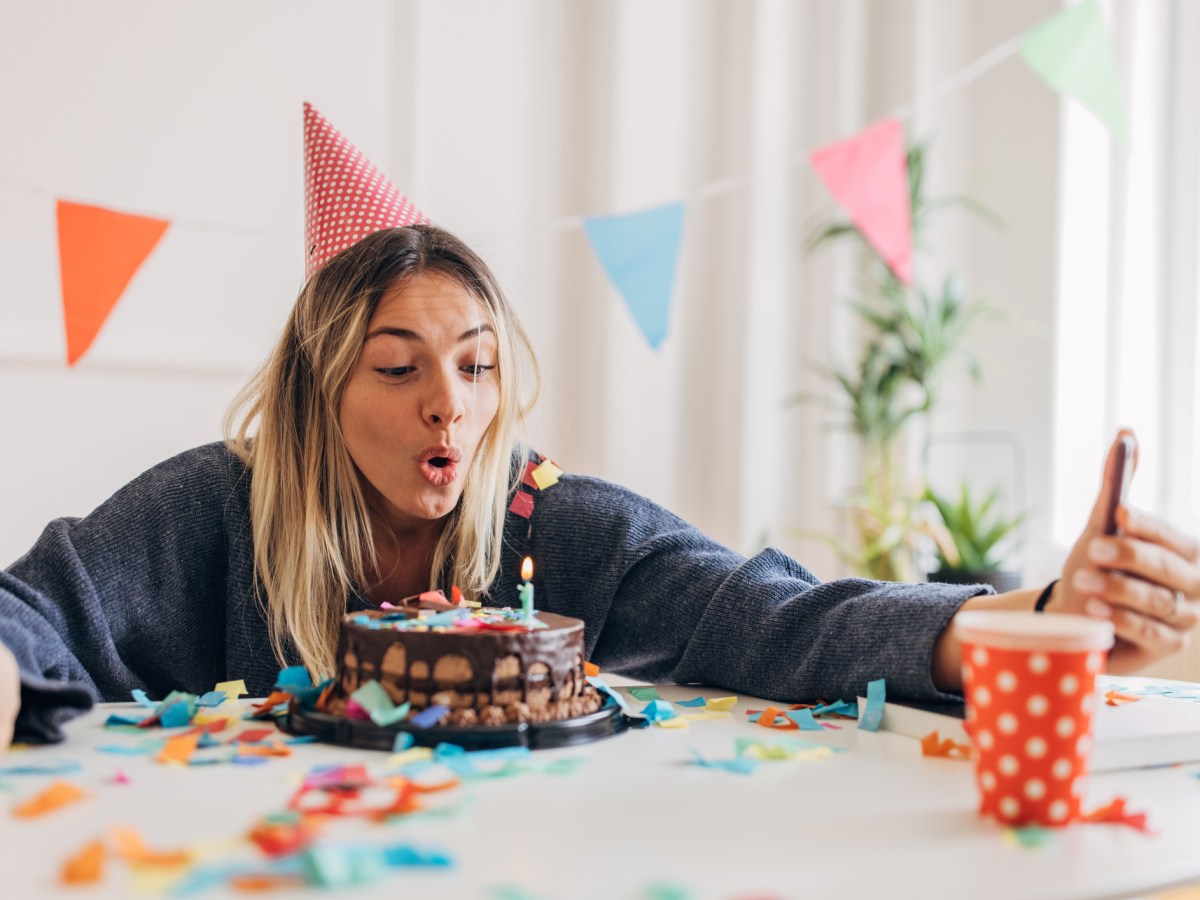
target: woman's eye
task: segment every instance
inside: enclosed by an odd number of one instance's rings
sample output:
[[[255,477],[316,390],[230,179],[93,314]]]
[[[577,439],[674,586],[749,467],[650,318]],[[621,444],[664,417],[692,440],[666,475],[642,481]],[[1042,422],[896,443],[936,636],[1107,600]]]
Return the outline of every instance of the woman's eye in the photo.
[[[487,372],[496,368],[495,364],[488,365],[476,364],[469,364],[461,367],[462,371],[476,379],[484,377]]]
[[[386,376],[397,377],[407,375],[416,368],[412,366],[402,366],[400,367],[391,367],[377,368],[377,372]]]

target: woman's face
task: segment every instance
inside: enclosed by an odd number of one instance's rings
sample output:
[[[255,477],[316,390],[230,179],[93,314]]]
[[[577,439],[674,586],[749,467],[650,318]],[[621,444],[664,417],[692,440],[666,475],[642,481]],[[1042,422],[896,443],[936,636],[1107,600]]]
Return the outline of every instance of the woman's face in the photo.
[[[348,451],[360,472],[373,509],[377,510],[398,533],[441,519],[454,509],[463,491],[464,482],[482,438],[499,410],[499,379],[496,338],[477,299],[457,282],[436,273],[414,275],[387,291],[369,321],[366,339],[343,392],[338,416]]]

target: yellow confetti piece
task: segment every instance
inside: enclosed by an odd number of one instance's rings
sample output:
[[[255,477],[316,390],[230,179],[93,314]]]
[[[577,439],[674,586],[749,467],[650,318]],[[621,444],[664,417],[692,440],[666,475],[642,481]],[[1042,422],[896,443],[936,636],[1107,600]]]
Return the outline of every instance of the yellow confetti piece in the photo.
[[[540,490],[544,490],[556,484],[564,471],[558,467],[550,460],[545,460],[531,472],[532,479]]]
[[[235,681],[230,681],[218,683],[213,690],[225,693],[228,701],[235,701],[241,696],[249,694],[243,678]]]
[[[707,710],[720,711],[729,711],[737,704],[737,697],[722,697],[718,698],[707,698],[705,707]]]
[[[669,729],[684,729],[688,728],[688,722],[683,716],[676,716],[671,718],[657,721],[657,727]]]
[[[431,759],[433,755],[432,749],[427,747],[413,747],[389,756],[386,765],[389,768],[398,767],[418,762],[422,762]]]
[[[189,850],[155,851],[146,846],[138,832],[129,827],[114,827],[111,832],[112,839],[118,855],[132,866],[175,867],[187,866],[192,860],[192,854]]]

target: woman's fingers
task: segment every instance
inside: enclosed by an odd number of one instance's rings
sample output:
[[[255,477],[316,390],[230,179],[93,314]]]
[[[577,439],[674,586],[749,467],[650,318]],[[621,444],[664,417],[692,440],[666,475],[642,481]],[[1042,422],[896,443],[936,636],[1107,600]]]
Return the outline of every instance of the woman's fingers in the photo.
[[[1118,522],[1127,535],[1169,548],[1189,562],[1200,563],[1200,543],[1193,537],[1154,517],[1137,510],[1122,507],[1117,511]]]
[[[1178,553],[1162,545],[1128,537],[1095,537],[1088,542],[1087,553],[1089,560],[1104,569],[1120,571],[1150,581],[1174,591],[1180,591],[1187,598],[1200,598],[1200,566],[1188,561]]]
[[[1124,608],[1146,617],[1161,621],[1176,629],[1189,630],[1200,620],[1195,606],[1188,602],[1178,602],[1176,592],[1168,587],[1129,576],[1120,572],[1110,572],[1088,567],[1077,569],[1071,579],[1071,587],[1090,598],[1098,598],[1111,608],[1107,611],[1092,604],[1084,608],[1092,614],[1109,615],[1117,608]]]
[[[1140,648],[1154,658],[1159,658],[1177,652],[1188,644],[1189,634],[1154,618],[1142,615],[1127,609],[1114,609],[1112,619],[1116,637]]]

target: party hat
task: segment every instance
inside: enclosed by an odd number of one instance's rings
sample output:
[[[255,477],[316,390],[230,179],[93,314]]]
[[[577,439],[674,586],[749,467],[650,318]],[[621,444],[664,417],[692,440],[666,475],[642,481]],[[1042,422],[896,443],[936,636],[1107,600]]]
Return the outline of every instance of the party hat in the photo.
[[[310,103],[304,103],[304,120],[306,219],[306,279],[332,258],[367,236],[381,230],[429,222],[423,213],[374,165],[336,129]]]

